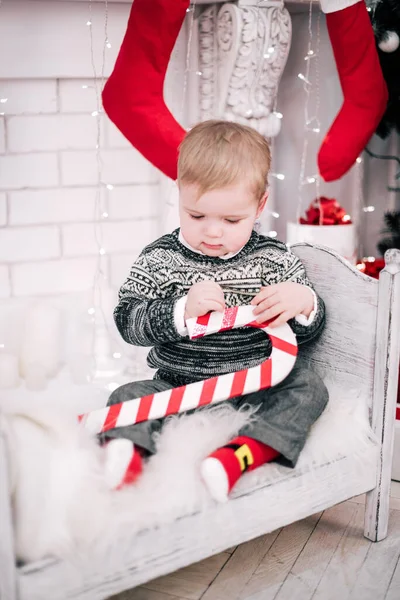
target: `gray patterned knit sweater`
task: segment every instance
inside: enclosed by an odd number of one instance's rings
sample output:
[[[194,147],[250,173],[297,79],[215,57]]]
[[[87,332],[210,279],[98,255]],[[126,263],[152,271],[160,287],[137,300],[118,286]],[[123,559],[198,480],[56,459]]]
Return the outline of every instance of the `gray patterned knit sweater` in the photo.
[[[172,233],[165,235],[146,247],[132,266],[129,276],[120,289],[119,302],[114,312],[115,323],[125,342],[140,346],[153,346],[146,359],[150,367],[158,369],[155,377],[167,380],[176,386],[257,365],[267,358],[271,351],[271,345],[262,331],[250,328],[242,328],[210,335],[193,341],[177,332],[174,320],[174,311],[177,300],[188,293],[189,289],[194,283],[208,279],[217,282],[225,291],[225,302],[227,307],[248,304],[261,287],[280,282],[291,281],[312,287],[301,261],[281,242],[253,232],[249,240],[239,253],[226,260],[195,253],[179,242],[179,228]],[[325,318],[324,302],[318,297],[316,314],[311,324],[307,326],[300,324],[294,319],[289,322],[296,334],[299,345],[317,337],[322,330]]]

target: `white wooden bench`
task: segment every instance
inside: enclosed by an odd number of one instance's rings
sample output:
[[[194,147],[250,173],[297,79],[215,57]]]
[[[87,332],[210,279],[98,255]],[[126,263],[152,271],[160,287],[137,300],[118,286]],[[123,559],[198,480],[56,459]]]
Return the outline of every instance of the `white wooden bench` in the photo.
[[[378,282],[365,276],[330,250],[297,243],[292,249],[303,261],[318,292],[326,302],[327,312],[326,329],[316,345],[304,349],[301,360],[310,361],[316,370],[339,389],[357,389],[370,411],[371,424],[378,441],[365,448],[362,461],[351,452],[331,460],[325,460],[309,469],[296,467],[274,481],[268,480],[248,488],[244,487],[225,505],[212,505],[207,510],[186,516],[157,529],[148,529],[130,538],[128,531],[124,540],[115,540],[115,544],[124,543],[124,559],[117,564],[111,560],[98,570],[94,549],[84,576],[78,560],[73,562],[49,560],[16,567],[13,547],[12,511],[8,486],[7,450],[2,429],[0,439],[0,600],[51,600],[75,598],[90,600],[100,599],[133,587],[322,510],[366,491],[365,536],[374,541],[382,540],[387,534],[391,469],[393,448],[400,338],[400,250],[390,250],[386,255],[386,266]],[[278,494],[279,498],[279,511],[270,508]]]

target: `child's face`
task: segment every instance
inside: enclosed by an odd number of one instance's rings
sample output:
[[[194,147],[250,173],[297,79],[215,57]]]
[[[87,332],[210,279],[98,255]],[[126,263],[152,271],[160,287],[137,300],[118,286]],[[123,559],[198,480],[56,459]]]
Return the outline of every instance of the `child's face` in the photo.
[[[218,257],[239,251],[247,242],[250,238],[255,221],[261,213],[265,205],[267,193],[258,201],[247,185],[239,183],[228,187],[208,191],[198,198],[197,186],[193,184],[181,184],[179,205],[181,233],[188,244],[194,248],[209,256]]]

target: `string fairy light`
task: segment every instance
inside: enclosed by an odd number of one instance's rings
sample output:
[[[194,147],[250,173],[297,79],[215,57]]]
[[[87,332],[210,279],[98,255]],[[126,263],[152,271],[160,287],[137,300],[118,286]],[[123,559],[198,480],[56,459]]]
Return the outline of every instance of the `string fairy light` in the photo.
[[[188,27],[189,28],[186,47],[185,67],[180,112],[182,119],[185,113],[185,108],[187,96],[188,79],[191,71],[191,50],[194,26],[195,24],[195,18],[196,0],[193,0],[191,6],[186,9],[187,16],[190,16]],[[165,200],[166,209],[172,211],[176,206],[176,182],[169,181],[165,183],[168,186],[165,192],[166,202]],[[195,74],[200,78],[203,74],[202,69],[196,69]],[[191,127],[187,128],[187,132]]]
[[[189,30],[187,42],[186,55],[184,77],[183,90],[182,97],[181,114],[183,114],[184,110],[187,90],[188,78],[190,70],[191,50],[192,39],[193,33],[195,12],[196,4],[196,0],[193,0],[192,5],[186,9],[186,13],[190,14]],[[200,76],[203,75],[201,71],[197,69],[196,74]]]
[[[0,104],[4,105],[5,104],[8,102],[8,98],[2,97],[4,98],[0,98]],[[0,116],[4,116],[5,115],[5,111],[0,111]],[[0,5],[1,7],[1,3]]]
[[[98,75],[95,62],[94,49],[92,7],[93,0],[89,0],[89,18],[87,22],[90,35],[90,56],[94,82],[93,86],[82,86],[83,89],[93,88],[95,90],[96,108],[90,113],[96,120],[96,143],[95,147],[96,153],[97,180],[94,210],[94,230],[97,253],[96,265],[92,288],[92,304],[87,311],[93,325],[92,340],[92,355],[95,365],[95,373],[88,376],[88,381],[93,381],[99,373],[99,352],[104,354],[104,345],[108,351],[111,338],[115,343],[115,336],[111,335],[107,318],[103,308],[103,297],[104,287],[107,281],[107,276],[105,268],[105,260],[107,260],[107,249],[104,244],[102,222],[109,217],[107,206],[104,206],[105,198],[102,189],[112,190],[114,186],[110,183],[104,183],[102,178],[103,166],[101,151],[101,121],[103,113],[101,99],[101,95],[105,82],[105,74],[106,52],[107,48],[111,47],[108,35],[108,0],[104,1],[104,39],[103,43],[100,75]],[[104,355],[102,366],[103,371],[108,377],[120,372],[121,368],[116,369],[112,359],[121,358],[122,353],[116,352],[104,365]],[[115,389],[119,384],[111,382]],[[99,327],[101,334],[99,340]]]
[[[302,190],[305,185],[316,184],[316,197],[320,197],[319,189],[320,181],[319,174],[306,175],[306,162],[308,154],[309,138],[309,132],[319,134],[321,129],[318,115],[320,106],[319,65],[320,31],[320,11],[317,17],[317,27],[316,44],[315,51],[312,47],[313,43],[312,16],[313,16],[313,2],[310,0],[309,4],[308,19],[308,39],[307,52],[304,58],[305,64],[305,73],[299,73],[298,77],[303,83],[303,89],[305,93],[304,116],[304,135],[298,184],[298,200],[296,214],[296,223],[299,224],[302,210]],[[310,95],[312,90],[311,73],[311,58],[314,59],[315,69],[316,96],[315,103],[315,114],[310,117],[309,112]],[[322,217],[322,211],[320,211],[320,220]]]

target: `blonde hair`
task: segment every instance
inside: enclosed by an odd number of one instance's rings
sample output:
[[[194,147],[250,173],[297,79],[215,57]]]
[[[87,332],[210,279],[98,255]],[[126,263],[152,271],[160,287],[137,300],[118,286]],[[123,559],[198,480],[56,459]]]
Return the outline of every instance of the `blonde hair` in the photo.
[[[247,181],[251,190],[259,201],[266,191],[271,160],[270,149],[268,142],[262,135],[250,127],[227,121],[213,120],[208,120],[197,125],[188,132],[179,147],[178,172],[178,184],[196,184],[199,189],[199,196],[208,191],[228,186],[240,181]]]

